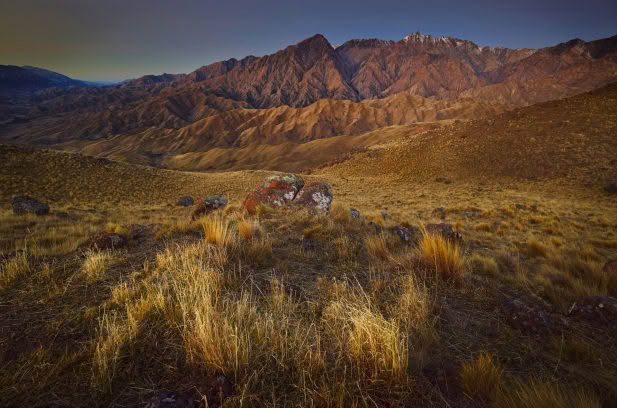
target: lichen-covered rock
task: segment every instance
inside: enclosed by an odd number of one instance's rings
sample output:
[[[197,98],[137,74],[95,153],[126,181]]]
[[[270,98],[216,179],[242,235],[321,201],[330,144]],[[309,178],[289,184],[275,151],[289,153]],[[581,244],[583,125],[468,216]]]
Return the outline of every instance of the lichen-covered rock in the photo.
[[[250,214],[255,214],[258,204],[265,204],[274,207],[281,207],[293,201],[296,197],[304,185],[304,180],[299,176],[291,174],[283,175],[271,176],[266,179],[264,184],[256,190],[248,194],[243,203],[243,208]]]
[[[120,235],[112,233],[105,232],[101,232],[92,236],[89,241],[88,247],[92,250],[99,250],[118,249],[127,246],[127,239]]]
[[[458,232],[454,231],[452,225],[445,223],[441,223],[439,224],[429,224],[425,225],[426,232],[432,235],[439,235],[448,240],[452,242],[462,242],[463,238],[462,234]]]
[[[218,209],[221,209],[227,206],[228,201],[225,197],[218,195],[214,195],[199,201],[195,209],[192,214],[191,218],[193,221],[201,217],[209,214]]]
[[[194,203],[194,201],[192,197],[190,196],[182,196],[184,197],[180,197],[177,201],[177,205],[179,206],[188,207],[193,205]]]
[[[13,198],[12,204],[12,208],[14,213],[19,215],[26,214],[45,215],[49,213],[49,207],[48,205],[30,197],[26,196],[18,196]]]
[[[308,209],[310,212],[325,211],[329,211],[333,198],[332,190],[329,184],[325,183],[313,183],[300,191],[293,203]]]

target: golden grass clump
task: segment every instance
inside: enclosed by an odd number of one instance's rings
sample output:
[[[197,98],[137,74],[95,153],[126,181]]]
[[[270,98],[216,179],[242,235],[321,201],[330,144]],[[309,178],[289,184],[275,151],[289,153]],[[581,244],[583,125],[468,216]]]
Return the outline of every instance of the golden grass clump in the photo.
[[[360,287],[346,294],[339,299],[332,301],[325,309],[324,316],[335,341],[340,349],[347,357],[352,365],[358,367],[361,375],[367,378],[402,378],[406,376],[409,348],[408,340],[399,321],[392,319],[386,319],[366,293]]]
[[[204,233],[204,238],[206,242],[222,247],[229,247],[234,241],[234,234],[229,221],[222,217],[218,216],[214,216],[210,217],[204,217],[198,221],[202,225]]]
[[[238,232],[241,238],[248,241],[252,240],[254,238],[258,237],[263,233],[262,228],[258,221],[243,219],[238,222],[237,226]]]
[[[571,408],[600,408],[603,406],[597,396],[584,390],[576,389],[567,389],[561,386],[538,379],[533,379],[528,382],[519,382],[516,387],[505,392],[499,394],[493,406],[497,408],[527,408],[548,407]]]
[[[540,241],[536,239],[531,239],[527,241],[527,251],[530,256],[535,257],[547,257],[549,253],[549,248],[545,244]]]
[[[14,281],[20,277],[25,275],[31,272],[31,266],[26,249],[16,255],[0,264],[0,289],[3,289],[7,287]]]
[[[424,230],[422,240],[419,247],[420,253],[422,258],[427,265],[434,266],[438,275],[443,279],[448,280],[454,280],[459,279],[463,276],[465,268],[465,259],[458,245],[437,234],[432,234],[428,233]]]
[[[499,273],[499,266],[494,258],[476,253],[470,259],[470,263],[473,265],[477,265],[482,271],[493,275]]]
[[[87,280],[92,282],[103,278],[113,260],[113,254],[109,251],[88,251],[82,265],[82,270]]]
[[[383,260],[389,259],[392,255],[390,242],[385,234],[380,234],[378,235],[372,235],[365,238],[365,246],[368,252],[373,258]]]
[[[461,368],[459,375],[460,382],[463,389],[468,396],[475,399],[490,400],[502,389],[503,385],[502,370],[494,361],[491,353],[482,353],[474,359],[465,363]]]

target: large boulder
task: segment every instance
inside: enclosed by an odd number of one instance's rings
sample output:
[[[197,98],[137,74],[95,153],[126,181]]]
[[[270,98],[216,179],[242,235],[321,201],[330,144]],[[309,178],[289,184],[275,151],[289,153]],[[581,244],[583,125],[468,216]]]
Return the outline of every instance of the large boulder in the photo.
[[[199,201],[191,217],[193,221],[201,217],[209,214],[217,209],[221,209],[227,206],[228,201],[225,197],[218,195],[214,195]]]
[[[13,212],[19,215],[28,214],[45,215],[49,213],[49,207],[48,205],[30,197],[26,196],[18,196],[13,198],[12,204]]]
[[[194,203],[194,201],[192,197],[190,196],[181,196],[177,201],[177,205],[179,206],[188,207],[193,205]]]
[[[329,184],[325,183],[314,183],[299,191],[294,201],[294,204],[307,208],[310,212],[329,211],[333,198],[332,190]]]
[[[121,235],[112,233],[105,232],[101,232],[92,236],[89,241],[88,247],[92,250],[101,250],[118,249],[126,246],[128,242],[126,238]]]
[[[291,174],[285,175],[277,175],[266,178],[265,183],[255,191],[248,194],[243,203],[243,208],[250,214],[255,214],[258,205],[263,204],[275,207],[280,207],[289,203],[295,199],[298,193],[304,187],[304,180],[299,176]]]

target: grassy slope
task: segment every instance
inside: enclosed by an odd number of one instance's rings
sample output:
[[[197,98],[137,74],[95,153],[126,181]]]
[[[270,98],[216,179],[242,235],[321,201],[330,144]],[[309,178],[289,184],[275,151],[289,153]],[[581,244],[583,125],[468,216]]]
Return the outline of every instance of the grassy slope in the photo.
[[[606,90],[584,100],[595,122],[578,115],[566,134],[578,133],[579,120],[586,124],[586,143],[564,150],[577,171],[564,173],[551,161],[534,167],[538,180],[530,181],[527,173],[500,173],[510,162],[500,146],[507,146],[505,123],[526,124],[524,152],[534,156],[532,137],[540,141],[552,126],[548,121],[532,124],[524,112],[518,122],[499,117],[492,124],[481,122],[416,136],[426,142],[399,139],[407,133],[404,127],[391,128],[387,145],[321,171],[315,177],[330,180],[338,204],[330,216],[313,217],[298,211],[264,211],[249,220],[233,204],[222,223],[214,217],[189,225],[189,210],[171,205],[180,194],[224,193],[237,201],[269,173],[258,171],[201,174],[159,170],[63,153],[2,147],[0,161],[2,261],[0,363],[0,405],[125,406],[142,402],[150,390],[208,391],[207,381],[222,372],[235,383],[228,406],[521,406],[608,406],[617,398],[617,366],[614,329],[569,318],[568,330],[530,336],[510,327],[498,309],[504,299],[516,297],[559,314],[587,295],[617,295],[617,280],[601,272],[604,261],[617,257],[615,199],[601,193],[598,173],[606,160],[601,153],[597,164],[587,159],[597,152],[614,120]],[[367,220],[384,224],[440,222],[435,207],[444,207],[446,219],[466,236],[460,253],[436,244],[414,250],[376,232]],[[123,250],[98,255],[76,248],[91,232],[101,230],[125,232],[132,223],[157,224]],[[51,201],[53,214],[47,217],[17,217],[8,211],[10,196],[23,192]],[[497,135],[482,164],[464,159],[477,153],[476,133]],[[553,111],[576,116],[580,105],[569,99]],[[347,216],[349,204],[359,208],[369,219],[355,223]],[[440,278],[448,265],[464,276],[451,282]],[[450,152],[454,165],[432,163]],[[543,119],[553,106],[544,104],[534,118]],[[473,149],[457,144],[462,131]],[[393,214],[393,220],[380,219],[382,208]],[[487,165],[493,164],[495,178],[488,178]],[[484,168],[477,179],[471,171]]]

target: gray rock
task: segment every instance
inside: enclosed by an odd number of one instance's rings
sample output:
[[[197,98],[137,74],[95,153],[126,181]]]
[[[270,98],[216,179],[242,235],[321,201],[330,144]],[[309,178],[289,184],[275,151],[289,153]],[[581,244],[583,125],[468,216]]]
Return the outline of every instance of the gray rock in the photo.
[[[149,402],[145,406],[145,408],[195,408],[196,404],[194,398],[188,395],[171,392],[160,392],[152,397]]]
[[[179,206],[188,207],[193,205],[194,203],[194,201],[192,197],[190,196],[182,196],[184,197],[180,197],[177,201],[177,205]]]
[[[191,217],[193,221],[202,216],[207,215],[216,210],[221,209],[227,206],[228,201],[225,197],[218,195],[214,195],[206,198],[207,199],[200,200],[192,214]]]
[[[360,213],[357,209],[354,208],[350,208],[350,214],[351,218],[356,220],[361,218],[361,214]]]
[[[462,233],[454,231],[452,225],[445,223],[441,223],[439,224],[429,224],[425,225],[426,232],[433,235],[440,235],[444,238],[453,242],[462,242],[463,238]]]
[[[27,214],[44,215],[49,214],[49,207],[48,205],[30,197],[26,196],[18,196],[13,199],[12,203],[13,213],[20,215]]]
[[[417,244],[418,240],[421,235],[420,229],[416,227],[407,227],[398,225],[389,229],[391,233],[396,235],[400,238],[403,243],[410,244]]]

